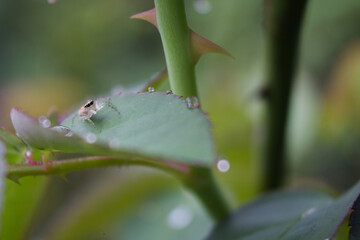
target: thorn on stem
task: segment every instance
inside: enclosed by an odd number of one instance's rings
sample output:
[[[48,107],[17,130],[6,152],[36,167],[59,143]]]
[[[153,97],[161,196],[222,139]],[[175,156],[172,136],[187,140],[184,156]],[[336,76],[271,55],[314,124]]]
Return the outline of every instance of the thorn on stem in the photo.
[[[19,178],[14,176],[8,176],[7,178],[17,184],[21,186],[22,186],[20,182],[19,183]]]

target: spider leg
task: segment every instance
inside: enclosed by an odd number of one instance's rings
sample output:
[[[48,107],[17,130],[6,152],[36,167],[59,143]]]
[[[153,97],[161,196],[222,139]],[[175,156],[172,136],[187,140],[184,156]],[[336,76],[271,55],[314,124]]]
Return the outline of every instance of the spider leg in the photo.
[[[115,105],[111,103],[110,99],[106,101],[106,105],[120,115],[120,113],[116,106]]]
[[[101,132],[99,128],[97,127],[96,126],[93,121],[89,118],[85,119],[87,121],[100,133]]]

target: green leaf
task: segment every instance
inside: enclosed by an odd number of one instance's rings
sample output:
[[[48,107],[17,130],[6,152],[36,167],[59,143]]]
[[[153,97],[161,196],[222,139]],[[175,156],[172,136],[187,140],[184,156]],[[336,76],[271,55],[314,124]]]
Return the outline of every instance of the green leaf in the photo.
[[[6,144],[12,145],[11,146],[19,151],[22,151],[25,146],[23,142],[16,136],[7,130],[3,128],[0,127],[0,139]]]
[[[143,93],[139,94],[126,94],[111,98],[91,119],[95,126],[89,122],[80,120],[77,112],[68,117],[61,125],[73,129],[74,137],[67,137],[52,130],[41,127],[36,120],[16,109],[12,109],[11,118],[17,135],[31,147],[43,150],[84,153],[84,154],[103,155],[143,158],[153,160],[167,160],[195,165],[212,166],[216,157],[210,130],[210,124],[201,110],[188,108],[185,102],[175,95],[167,95],[163,93]],[[85,141],[90,135],[93,141],[95,135],[96,141],[93,145]]]
[[[24,154],[26,150],[26,147],[24,143],[16,136],[7,130],[3,128],[0,127],[0,140],[2,140],[5,145],[6,149],[6,153],[5,158],[7,163],[10,164],[17,164],[22,162],[24,158]]]
[[[331,239],[349,212],[360,192],[360,182],[345,194],[336,200],[326,195],[317,192],[295,191],[287,191],[279,192],[267,195],[239,209],[226,219],[218,224],[207,239],[210,240],[223,239],[225,240],[230,239],[253,240],[257,239],[278,240],[301,240],[303,239],[310,240]]]
[[[46,188],[48,178],[40,177],[28,177],[21,180],[21,185],[19,185],[10,180],[6,180],[6,186],[3,211],[1,215],[1,221],[2,223],[1,228],[0,239],[9,239],[16,240],[27,239],[26,236],[28,229],[31,225],[31,221],[38,206],[39,201],[43,195]]]
[[[189,198],[183,191],[175,190],[158,192],[149,198],[143,200],[142,207],[137,209],[130,214],[120,226],[114,226],[110,232],[118,239],[139,240],[157,240],[161,239],[172,240],[197,239],[204,239],[204,238],[214,224],[213,219],[208,215],[206,211],[195,198]]]
[[[5,169],[4,171],[5,163],[5,157],[8,163],[17,163],[24,158],[24,154],[26,147],[20,139],[11,133],[4,129],[0,128],[0,203],[1,215],[0,222],[1,226],[0,233],[0,239],[24,239],[25,237],[26,231],[29,226],[37,203],[44,187],[45,179],[43,178],[30,179],[28,178],[23,181],[21,186],[9,180],[5,181]],[[5,142],[2,144],[1,140]],[[5,196],[3,198],[3,192]]]
[[[106,233],[107,236],[111,236],[111,239],[122,239],[114,236],[113,234],[109,235],[109,229],[122,227],[121,222],[128,217],[128,214],[134,211],[134,209],[138,210],[145,198],[158,194],[163,191],[179,187],[175,179],[155,170],[141,167],[131,167],[126,169],[116,170],[116,173],[112,172],[108,172],[101,181],[91,185],[83,186],[83,194],[79,196],[74,196],[70,204],[63,203],[59,208],[61,210],[40,233],[40,239],[55,240],[70,239],[90,239],[94,236],[104,237],[102,233]]]

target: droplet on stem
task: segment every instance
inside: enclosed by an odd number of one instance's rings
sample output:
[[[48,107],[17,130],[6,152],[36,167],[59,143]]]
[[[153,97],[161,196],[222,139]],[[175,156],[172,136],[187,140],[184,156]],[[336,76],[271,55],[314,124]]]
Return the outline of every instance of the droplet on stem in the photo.
[[[41,165],[41,163],[40,162],[36,162],[33,157],[32,150],[27,150],[25,153],[25,163],[29,165]]]

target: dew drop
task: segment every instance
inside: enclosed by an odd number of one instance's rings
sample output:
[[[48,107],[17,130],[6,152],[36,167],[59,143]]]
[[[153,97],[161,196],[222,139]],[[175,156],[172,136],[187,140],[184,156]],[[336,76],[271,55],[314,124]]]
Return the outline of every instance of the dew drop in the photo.
[[[229,171],[230,169],[230,165],[229,161],[225,159],[222,159],[218,161],[216,165],[218,170],[219,170],[219,171],[224,173]]]
[[[25,153],[25,158],[32,158],[32,151],[31,150],[27,150]]]
[[[312,214],[316,211],[316,208],[314,207],[312,208],[311,208],[304,212],[301,217],[304,218]]]
[[[38,119],[38,121],[41,127],[42,126],[44,128],[49,128],[51,124],[50,120],[45,116],[40,116]]]
[[[189,97],[188,96],[185,100],[185,104],[186,103],[188,108],[196,108],[200,107],[200,105],[197,97],[193,96]]]
[[[57,0],[48,0],[49,5],[50,4],[52,4],[56,3]]]
[[[73,132],[71,131],[70,131],[64,135],[66,136],[64,137],[72,137],[73,136]]]
[[[148,87],[148,92],[150,93],[154,93],[155,91],[154,87]]]
[[[193,214],[189,208],[187,206],[183,205],[178,205],[178,206],[171,210],[167,217],[167,223],[172,229],[176,229],[178,230],[183,229],[189,225],[192,222],[193,218]]]
[[[72,137],[73,135],[73,133],[70,128],[63,126],[58,125],[60,126],[55,126],[51,128],[53,130],[62,135],[63,135],[67,137]]]
[[[92,144],[96,142],[97,138],[95,134],[90,132],[91,133],[87,133],[85,137],[85,141],[90,144]]]
[[[166,90],[166,95],[168,95],[173,94],[172,90],[168,90],[167,92]]]
[[[206,14],[210,12],[212,8],[212,7],[211,3],[207,0],[195,0],[194,3],[194,7],[195,11],[199,13],[200,14]]]
[[[109,147],[112,149],[116,149],[120,146],[120,142],[121,143],[119,139],[115,138],[113,140],[112,138],[109,142]]]
[[[30,149],[26,151],[25,154],[25,163],[29,165],[38,165],[41,163],[34,161],[33,155],[32,152],[32,150]]]

